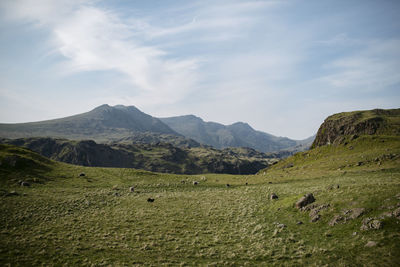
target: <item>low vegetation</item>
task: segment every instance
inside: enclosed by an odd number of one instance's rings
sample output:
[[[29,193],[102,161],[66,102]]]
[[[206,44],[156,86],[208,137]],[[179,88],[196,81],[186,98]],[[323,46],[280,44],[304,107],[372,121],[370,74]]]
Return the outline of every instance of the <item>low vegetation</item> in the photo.
[[[0,213],[0,265],[154,265],[199,265],[222,266],[226,265],[253,266],[280,265],[391,266],[400,262],[400,140],[398,136],[346,136],[344,141],[339,144],[323,146],[298,154],[261,171],[256,175],[238,175],[216,174],[188,175],[163,174],[131,169],[81,167],[52,161],[28,150],[10,145],[0,145],[0,188],[1,192]],[[296,208],[295,203],[310,192],[316,200],[300,209]],[[30,184],[22,186],[22,181]]]
[[[228,148],[220,150],[198,144],[195,146],[176,146],[172,144],[159,142],[147,144],[149,143],[134,142],[128,139],[124,139],[120,141],[111,142],[107,144],[99,144],[91,140],[77,141],[64,139],[42,138],[21,138],[19,139],[0,139],[0,143],[11,144],[27,148],[51,159],[62,162],[85,166],[108,167],[120,167],[141,169],[151,171],[167,173],[188,174],[215,173],[242,174],[253,174],[277,161],[277,154],[270,153],[268,154],[262,153],[249,148]]]

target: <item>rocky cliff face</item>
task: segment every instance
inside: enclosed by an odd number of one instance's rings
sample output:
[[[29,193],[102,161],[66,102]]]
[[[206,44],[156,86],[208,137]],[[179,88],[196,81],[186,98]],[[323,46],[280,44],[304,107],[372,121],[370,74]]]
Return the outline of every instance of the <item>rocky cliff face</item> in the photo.
[[[316,137],[312,146],[312,148],[329,144],[341,143],[344,139],[345,136],[353,136],[353,138],[362,135],[373,135],[377,134],[382,135],[400,135],[400,109],[392,109],[388,110],[378,109],[374,109],[376,110],[364,111],[346,112],[332,115],[326,119],[319,129]]]
[[[217,173],[240,174],[253,174],[266,167],[275,160],[272,155],[267,155],[248,148],[236,148],[219,150],[208,147],[198,146],[194,148],[186,146],[178,147],[168,143],[142,144],[125,141],[121,143],[116,142],[108,144],[98,144],[92,140],[74,141],[63,139],[41,138],[23,138],[19,139],[0,139],[0,143],[15,145],[27,148],[51,159],[77,165],[97,167],[117,167],[143,169],[150,171],[183,174]]]

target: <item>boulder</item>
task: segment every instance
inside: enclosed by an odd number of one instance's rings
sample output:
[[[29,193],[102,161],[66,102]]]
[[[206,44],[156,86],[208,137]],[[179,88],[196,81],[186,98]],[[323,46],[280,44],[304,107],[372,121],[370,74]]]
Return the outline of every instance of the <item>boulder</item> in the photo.
[[[364,246],[367,247],[373,247],[377,245],[378,244],[374,241],[368,241],[366,245]]]
[[[362,222],[362,226],[359,228],[362,230],[370,230],[372,229],[377,230],[382,228],[383,226],[383,222],[377,219],[371,218],[365,218]]]
[[[296,202],[296,208],[300,209],[300,208],[304,207],[309,204],[314,202],[315,200],[315,199],[312,193],[309,193],[305,195],[300,199]]]
[[[365,212],[366,211],[365,208],[355,208],[351,210],[351,215],[350,213],[349,219],[355,219],[363,215]]]

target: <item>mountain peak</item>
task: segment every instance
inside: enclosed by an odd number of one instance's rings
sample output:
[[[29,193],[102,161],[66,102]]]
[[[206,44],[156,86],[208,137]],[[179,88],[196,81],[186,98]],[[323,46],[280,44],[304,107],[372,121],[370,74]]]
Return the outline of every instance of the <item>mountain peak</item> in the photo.
[[[248,123],[242,122],[237,122],[232,124],[229,126],[231,127],[239,128],[249,130],[254,130]]]

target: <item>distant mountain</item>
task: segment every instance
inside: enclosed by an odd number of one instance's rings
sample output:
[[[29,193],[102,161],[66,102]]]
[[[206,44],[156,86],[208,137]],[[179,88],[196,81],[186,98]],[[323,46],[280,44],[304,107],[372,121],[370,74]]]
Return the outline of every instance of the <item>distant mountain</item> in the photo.
[[[247,147],[255,149],[262,152],[268,152],[291,149],[302,143],[301,142],[284,137],[277,137],[270,134],[255,130],[249,125],[247,123],[239,122],[226,126],[225,125],[213,122],[205,122],[200,118],[193,115],[185,115],[187,116],[182,116],[166,118],[159,118],[162,121],[175,131],[181,134],[187,138],[193,139],[200,143],[210,145],[219,149],[229,147]]]
[[[364,135],[375,135],[400,136],[400,109],[375,109],[373,110],[346,112],[344,112],[332,115],[327,118],[320,127],[318,131],[314,142],[312,145],[313,148],[330,144],[339,144],[348,139],[346,137],[351,136],[351,139],[355,139],[359,136]]]
[[[156,118],[144,113],[133,106],[110,106],[105,104],[85,113],[58,119],[28,123],[0,124],[0,137],[9,138],[43,137],[62,138],[77,140],[93,140],[97,142],[114,142],[118,140],[122,142],[127,141],[137,143],[157,144],[158,142],[169,143],[178,147],[195,147],[201,144],[211,146],[218,149],[230,147],[248,147],[265,153],[285,150],[282,155],[289,155],[308,148],[307,140],[301,141],[292,140],[285,137],[277,137],[270,134],[254,130],[248,123],[238,122],[227,126],[213,122],[205,122],[200,118],[192,115],[167,118]]]
[[[114,139],[123,138],[130,136],[135,133],[140,133],[151,132],[157,134],[161,134],[180,135],[158,119],[142,112],[134,106],[126,106],[118,105],[116,106],[102,105],[88,112],[77,115],[59,119],[28,123],[6,124],[0,124],[0,136],[8,138],[35,137],[35,136],[48,137],[57,137],[73,139],[93,139],[99,141],[106,141]]]

